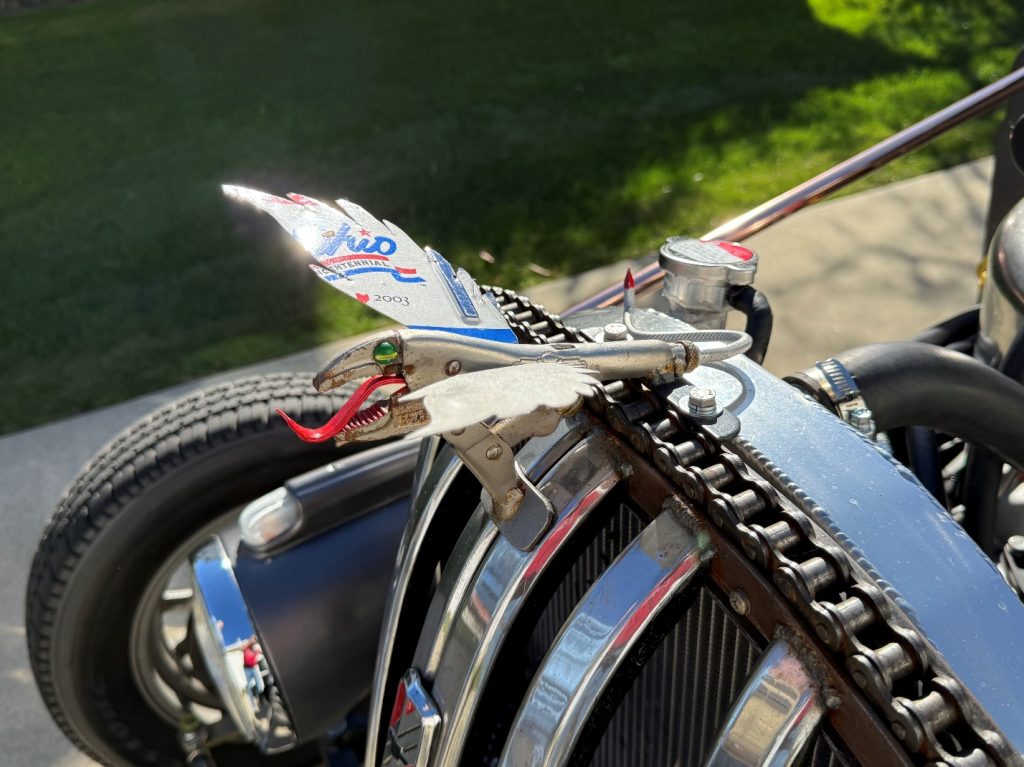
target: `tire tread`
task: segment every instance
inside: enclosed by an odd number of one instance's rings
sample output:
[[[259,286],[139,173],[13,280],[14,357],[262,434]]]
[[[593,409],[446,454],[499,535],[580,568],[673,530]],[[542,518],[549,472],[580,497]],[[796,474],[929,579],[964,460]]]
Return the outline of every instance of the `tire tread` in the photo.
[[[64,594],[84,553],[112,519],[151,485],[214,448],[261,431],[288,429],[274,414],[274,408],[283,407],[300,423],[322,422],[332,415],[352,390],[348,386],[326,395],[311,395],[310,374],[280,373],[241,379],[205,389],[174,402],[141,419],[111,440],[81,471],[66,490],[42,534],[31,568],[27,585],[25,627],[31,666],[41,695],[53,719],[75,746],[99,763],[104,761],[77,732],[60,708],[53,680],[52,655],[56,616]]]

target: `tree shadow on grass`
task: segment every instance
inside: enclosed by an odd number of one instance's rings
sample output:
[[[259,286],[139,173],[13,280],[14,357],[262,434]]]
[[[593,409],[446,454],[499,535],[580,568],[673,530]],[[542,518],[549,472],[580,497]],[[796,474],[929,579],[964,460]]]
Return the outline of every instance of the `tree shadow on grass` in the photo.
[[[213,5],[110,0],[10,19],[0,45],[0,68],[12,75],[0,111],[20,116],[0,129],[0,169],[13,182],[0,190],[0,232],[14,295],[0,309],[0,375],[9,394],[0,429],[15,428],[366,328],[374,321],[364,309],[319,285],[275,226],[219,198],[220,182],[354,199],[470,268],[481,280],[516,285],[532,260],[565,274],[646,249],[667,232],[694,231],[727,209],[741,209],[819,169],[812,164],[839,146],[860,148],[878,125],[830,119],[833,94],[864,82],[939,68],[977,86],[971,45],[1000,46],[1022,36],[1021,19],[993,0],[931,15],[912,2],[854,34],[827,25],[800,0],[778,0],[768,8],[739,0],[585,4],[448,2],[442,8],[400,0],[355,3],[230,0]],[[854,113],[869,123],[888,94],[865,92]],[[901,95],[924,114],[934,93]],[[493,267],[474,258],[480,248],[498,254]],[[53,376],[55,358],[78,376]],[[938,39],[932,47],[905,41]]]

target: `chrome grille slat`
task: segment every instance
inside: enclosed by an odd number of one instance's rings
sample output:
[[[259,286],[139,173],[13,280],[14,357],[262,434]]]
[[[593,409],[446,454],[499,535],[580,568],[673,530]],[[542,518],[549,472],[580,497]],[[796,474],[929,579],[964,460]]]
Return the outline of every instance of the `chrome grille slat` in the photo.
[[[670,601],[687,589],[701,569],[701,562],[711,553],[671,510],[665,510],[654,519],[590,588],[567,621],[532,682],[517,716],[500,761],[501,765],[560,765],[567,762],[587,721],[595,711],[604,692],[650,624]]]
[[[377,750],[382,734],[382,723],[386,682],[392,670],[391,665],[400,618],[413,570],[428,532],[435,519],[436,513],[461,467],[461,463],[450,447],[445,447],[432,465],[412,506],[410,517],[397,556],[397,563],[388,596],[375,666],[374,682],[371,695],[367,744],[367,764],[376,764],[379,759]]]
[[[820,688],[814,676],[792,645],[783,638],[776,638],[762,653],[750,678],[731,709],[725,722],[720,729],[710,753],[703,762],[704,767],[743,767],[757,764],[766,767],[795,767],[818,736],[825,709]]]
[[[573,540],[589,514],[619,482],[618,462],[596,436],[583,440],[553,468],[540,487],[558,511],[558,520],[538,547],[530,552],[521,552],[500,536],[491,548],[469,590],[463,598],[454,624],[442,651],[442,659],[433,682],[432,694],[445,716],[436,758],[438,764],[458,764],[478,701],[495,666],[506,637],[537,582],[560,551]]]
[[[625,505],[620,505],[618,513],[612,516],[592,543],[583,552],[574,564],[537,621],[536,626],[529,639],[527,656],[531,669],[536,669],[574,608],[589,588],[620,553],[643,529],[645,522],[638,513]]]
[[[588,540],[584,538],[579,541],[583,545],[578,555],[565,565],[567,571],[561,575],[546,604],[536,607],[536,618],[524,617],[524,631],[528,632],[521,642],[509,644],[498,659],[496,672],[491,678],[478,704],[470,731],[486,735],[472,738],[463,754],[463,764],[492,764],[499,755],[513,717],[529,683],[562,626],[589,587],[643,528],[649,519],[628,505],[620,503],[612,507],[610,498],[599,528]],[[525,625],[525,620],[532,620],[532,627]]]
[[[394,673],[394,655],[412,573],[422,555],[422,547],[433,529],[439,522],[437,513],[443,502],[447,500],[453,481],[463,465],[449,446],[444,446],[431,466],[415,499],[399,551],[381,632],[370,704],[366,764],[376,765],[381,757],[378,751],[384,733],[381,726],[384,715],[391,708],[384,703],[386,695],[395,693],[385,683]],[[530,440],[517,455],[517,459],[531,478],[544,473],[581,438],[587,426],[583,418],[562,419],[553,434]],[[429,605],[425,625],[435,626],[442,617],[443,603]]]
[[[461,596],[470,587],[477,568],[498,535],[498,531],[481,505],[474,512],[461,535],[451,558],[444,569],[440,582],[433,596],[414,656],[414,665],[427,679],[434,678],[446,638],[454,623]]]

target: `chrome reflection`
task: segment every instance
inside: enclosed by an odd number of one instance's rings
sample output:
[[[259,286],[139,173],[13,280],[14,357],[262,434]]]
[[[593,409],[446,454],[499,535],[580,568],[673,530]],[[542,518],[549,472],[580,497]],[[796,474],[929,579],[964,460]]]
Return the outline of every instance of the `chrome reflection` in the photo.
[[[769,646],[732,709],[706,762],[706,767],[746,767],[756,765],[768,767],[786,767],[795,763],[816,731],[824,711],[819,694],[812,679],[786,642],[779,640]]]
[[[387,713],[384,708],[386,696],[392,691],[383,689],[396,641],[396,634],[411,574],[428,531],[433,523],[445,495],[461,465],[451,448],[445,445],[440,451],[416,494],[409,522],[400,548],[381,633],[369,711],[369,724],[365,765],[377,764],[382,755],[377,753],[382,722]],[[531,479],[541,476],[581,438],[588,428],[588,419],[578,415],[561,421],[553,433],[544,437],[531,439],[517,454],[517,461]],[[424,625],[438,627],[438,637],[442,636],[451,622],[442,609],[447,602],[434,598]],[[441,593],[460,589],[459,583],[449,583],[449,579],[470,576],[476,567],[465,573],[449,566],[444,571],[450,575],[437,587]],[[460,544],[452,556],[472,560],[474,547],[465,548]],[[482,526],[490,522],[486,515],[476,515],[468,524]],[[482,553],[478,546],[475,550],[477,556]]]
[[[577,606],[542,663],[520,709],[501,758],[501,765],[562,765],[569,761],[581,731],[600,701],[602,692],[647,626],[669,600],[690,584],[710,549],[681,522],[672,510],[663,511],[625,550],[599,578]]]
[[[475,511],[461,535],[444,570],[439,584],[432,598],[414,658],[416,667],[422,670],[427,679],[432,679],[439,665],[441,654],[456,623],[456,618],[468,590],[472,588],[478,571],[498,534],[497,530],[482,504]],[[562,421],[551,435],[530,440],[517,454],[516,460],[532,483],[539,484],[557,462],[582,438],[586,422],[582,417],[573,417]]]
[[[428,676],[436,670],[432,689],[434,697],[445,716],[436,761],[440,764],[458,764],[479,699],[493,670],[510,628],[552,560],[573,537],[587,517],[619,482],[619,461],[610,453],[598,434],[584,440],[556,464],[539,485],[540,490],[552,503],[558,514],[556,522],[534,550],[524,553],[499,536],[469,586],[464,592],[439,653],[434,645],[431,654],[415,658]]]
[[[381,767],[427,767],[434,737],[441,722],[440,714],[424,687],[417,671],[409,670],[400,681],[392,712]]]
[[[387,678],[399,623],[413,568],[441,502],[461,467],[461,463],[450,447],[445,446],[433,462],[413,502],[408,523],[397,555],[396,566],[389,591],[377,654],[370,704],[365,764],[376,765],[381,757],[377,751],[386,692],[384,683]]]
[[[195,637],[217,692],[229,716],[242,735],[268,753],[286,750],[295,744],[296,738],[284,714],[267,661],[262,652],[258,637],[226,551],[219,538],[215,536],[190,557],[194,585],[193,600]]]

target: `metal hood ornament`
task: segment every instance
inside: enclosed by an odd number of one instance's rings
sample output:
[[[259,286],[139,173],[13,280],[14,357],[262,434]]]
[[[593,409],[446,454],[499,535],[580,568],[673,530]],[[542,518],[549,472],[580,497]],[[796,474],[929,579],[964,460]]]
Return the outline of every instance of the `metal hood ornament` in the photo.
[[[473,278],[463,269],[455,270],[443,256],[430,248],[421,248],[402,230],[390,222],[378,220],[359,205],[344,199],[336,200],[339,209],[300,194],[290,194],[285,198],[237,186],[223,185],[226,195],[249,203],[272,216],[318,263],[309,265],[316,275],[333,287],[397,322],[414,329],[433,330],[515,344],[517,340],[492,298],[482,294]]]
[[[750,337],[733,331],[645,334],[625,319],[633,339],[606,343],[521,345],[491,295],[483,292],[466,270],[456,270],[434,250],[420,248],[398,226],[378,220],[356,204],[339,199],[340,210],[296,193],[283,198],[235,186],[224,186],[225,194],[247,201],[271,215],[318,260],[312,270],[331,285],[410,329],[387,331],[357,345],[332,360],[314,377],[314,387],[323,393],[348,382],[363,381],[354,394],[329,422],[318,428],[305,428],[278,411],[299,437],[308,441],[373,441],[400,436],[442,434],[483,486],[482,501],[496,525],[515,546],[525,550],[537,544],[555,517],[551,502],[523,475],[511,446],[531,437],[550,434],[563,416],[579,406],[582,396],[602,381],[628,378],[677,379],[706,361],[723,359],[749,348]],[[370,401],[377,389],[385,390],[386,396]],[[701,348],[697,342],[716,342],[715,348]]]

